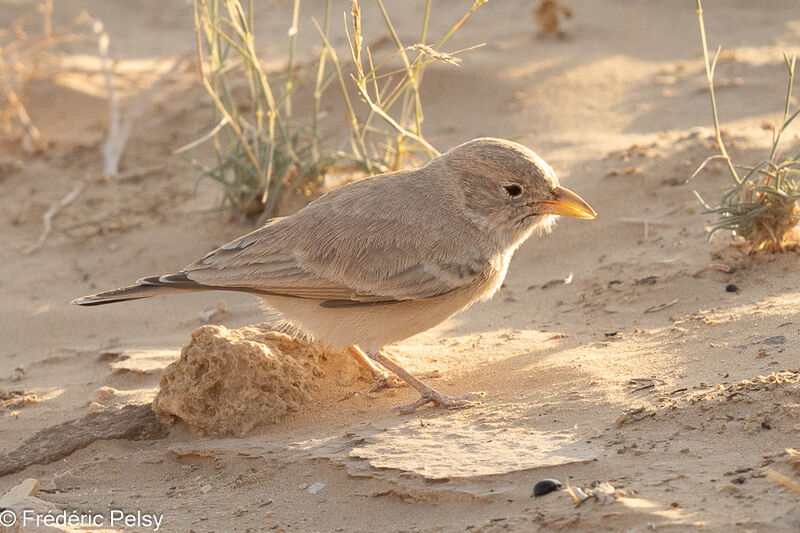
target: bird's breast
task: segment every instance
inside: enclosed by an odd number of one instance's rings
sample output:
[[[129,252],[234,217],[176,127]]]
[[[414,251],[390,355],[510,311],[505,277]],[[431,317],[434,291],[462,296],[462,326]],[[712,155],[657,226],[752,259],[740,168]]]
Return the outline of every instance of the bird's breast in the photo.
[[[492,298],[502,285],[507,273],[508,267],[514,250],[512,250],[505,253],[496,255],[490,258],[488,262],[486,281],[481,285],[480,290],[476,296],[475,301],[486,301]]]

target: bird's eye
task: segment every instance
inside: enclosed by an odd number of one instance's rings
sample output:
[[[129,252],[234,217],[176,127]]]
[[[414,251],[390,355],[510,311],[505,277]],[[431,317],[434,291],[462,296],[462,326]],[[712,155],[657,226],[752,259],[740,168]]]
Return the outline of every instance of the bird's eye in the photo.
[[[515,184],[503,185],[506,192],[512,197],[517,197],[521,195],[523,191],[521,186]]]

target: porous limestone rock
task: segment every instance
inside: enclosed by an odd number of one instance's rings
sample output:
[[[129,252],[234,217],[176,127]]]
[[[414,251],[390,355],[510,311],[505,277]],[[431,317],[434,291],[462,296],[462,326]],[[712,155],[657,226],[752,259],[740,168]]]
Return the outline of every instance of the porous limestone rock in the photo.
[[[179,419],[206,434],[229,435],[243,434],[258,426],[275,423],[310,399],[314,388],[314,378],[320,375],[320,365],[330,354],[319,344],[295,339],[285,334],[252,326],[232,330],[222,326],[208,325],[193,331],[190,343],[182,349],[180,359],[169,366],[161,380],[160,389],[153,403],[153,410],[160,419],[169,424]]]

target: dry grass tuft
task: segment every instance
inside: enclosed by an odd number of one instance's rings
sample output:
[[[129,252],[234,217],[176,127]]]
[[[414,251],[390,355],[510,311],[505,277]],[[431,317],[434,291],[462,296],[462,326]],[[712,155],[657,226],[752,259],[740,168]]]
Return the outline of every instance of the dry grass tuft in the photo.
[[[352,29],[345,28],[352,65],[345,65],[330,42],[330,0],[326,2],[322,23],[313,20],[323,46],[318,57],[311,65],[302,67],[295,64],[294,52],[298,31],[299,0],[295,0],[286,70],[278,73],[266,73],[256,53],[253,32],[253,0],[195,0],[195,23],[202,81],[214,104],[216,118],[210,131],[184,149],[206,142],[214,143],[215,163],[209,166],[194,161],[201,171],[201,176],[217,180],[225,189],[224,202],[239,217],[261,221],[272,216],[283,195],[299,191],[310,194],[320,185],[326,173],[335,166],[346,166],[371,174],[399,168],[439,154],[422,133],[423,112],[419,89],[424,69],[432,63],[458,64],[457,52],[445,53],[440,49],[467,19],[485,0],[476,0],[464,16],[441,38],[431,45],[427,38],[432,0],[428,1],[422,14],[419,43],[411,46],[403,45],[381,0],[375,0],[396,51],[378,60],[365,44],[360,4],[353,0],[348,13]],[[332,96],[325,91],[337,80],[345,106],[349,135],[348,150],[330,149],[320,131],[324,116],[320,111],[323,100]],[[292,110],[293,95],[301,86],[313,92],[314,104],[310,117],[297,119]],[[351,99],[350,84],[355,84],[360,100]],[[247,91],[233,90],[237,86],[246,85]]]
[[[711,207],[697,195],[707,212],[717,214],[718,218],[713,224],[709,237],[719,230],[729,230],[735,235],[741,235],[753,250],[783,251],[789,248],[796,248],[800,242],[798,231],[800,190],[800,147],[795,147],[784,159],[779,158],[781,137],[800,112],[800,108],[791,113],[790,109],[796,62],[796,56],[791,61],[784,55],[784,61],[788,71],[788,84],[782,122],[779,128],[773,132],[773,142],[768,158],[750,167],[744,167],[747,173],[741,178],[727,151],[721,133],[717,110],[713,78],[721,47],[710,62],[705,30],[701,0],[697,0],[698,16],[716,138],[720,153],[705,160],[689,179],[693,178],[712,160],[719,159],[725,162],[733,182],[733,186],[723,194],[717,207]]]

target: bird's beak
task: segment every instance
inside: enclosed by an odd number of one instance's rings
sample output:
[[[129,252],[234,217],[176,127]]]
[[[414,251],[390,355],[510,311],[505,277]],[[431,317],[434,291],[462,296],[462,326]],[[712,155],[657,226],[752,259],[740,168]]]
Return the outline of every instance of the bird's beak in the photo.
[[[579,218],[586,219],[593,219],[597,214],[592,207],[575,193],[561,186],[556,186],[552,193],[551,199],[534,202],[526,205],[536,208],[537,214],[549,214]]]

